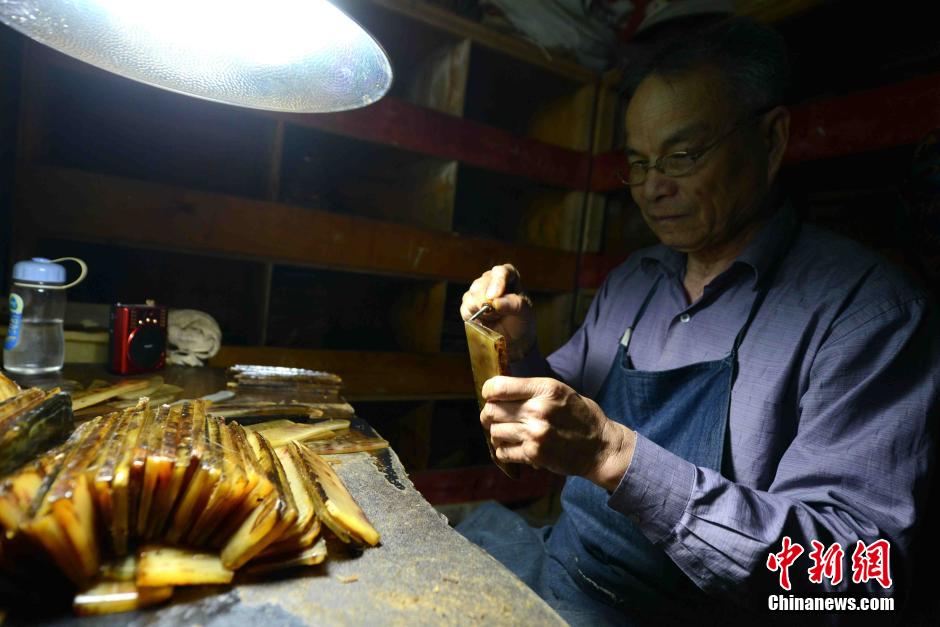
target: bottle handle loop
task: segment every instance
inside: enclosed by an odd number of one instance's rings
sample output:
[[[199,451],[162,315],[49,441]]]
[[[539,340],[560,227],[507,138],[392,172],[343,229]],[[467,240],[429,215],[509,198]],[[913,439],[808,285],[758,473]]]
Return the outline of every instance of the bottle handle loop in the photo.
[[[65,261],[74,261],[80,268],[80,275],[73,282],[63,285],[42,285],[42,289],[59,290],[63,290],[68,289],[82,282],[87,277],[87,264],[81,259],[74,257],[62,257],[57,259],[49,260],[54,263]],[[26,287],[37,287],[36,284],[28,283],[23,283],[14,281],[14,285]]]

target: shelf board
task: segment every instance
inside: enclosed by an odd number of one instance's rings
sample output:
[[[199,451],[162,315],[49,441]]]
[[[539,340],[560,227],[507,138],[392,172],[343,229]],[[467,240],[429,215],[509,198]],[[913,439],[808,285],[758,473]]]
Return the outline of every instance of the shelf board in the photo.
[[[217,355],[211,359],[209,365],[215,367],[226,367],[244,363],[304,368],[334,372],[343,378],[344,386],[342,395],[350,401],[389,401],[455,399],[469,399],[474,397],[474,388],[469,361],[466,355],[327,350],[298,349],[274,347],[223,346]]]
[[[616,172],[627,167],[628,160],[623,151],[612,151],[596,155],[593,160],[591,190],[597,192],[618,191],[624,189],[624,184]]]
[[[791,137],[786,156],[787,162],[798,162],[842,156],[918,143],[930,132],[940,126],[940,73],[903,82],[804,105],[794,108],[791,123]]]
[[[325,114],[301,114],[279,113],[270,115],[289,123],[361,140],[388,145],[446,160],[452,160],[481,168],[527,178],[553,186],[582,191],[586,187],[589,159],[586,153],[555,146],[536,140],[519,136],[485,124],[445,114],[387,96],[373,105],[357,110]]]
[[[940,125],[940,75],[931,75],[907,81],[813,103],[798,105],[792,109],[790,140],[785,158],[788,163],[794,163],[849,155],[907,145],[915,144]],[[627,166],[627,157],[621,152],[607,152],[593,159],[592,191],[610,191],[623,189],[623,185],[616,174],[617,169]]]
[[[597,73],[571,60],[559,57],[553,57],[544,49],[519,37],[500,32],[477,22],[464,18],[453,12],[420,0],[345,0],[345,4],[359,4],[366,2],[386,8],[459,37],[467,38],[477,44],[517,58],[530,64],[541,67],[570,80],[587,83],[595,81],[599,77]]]
[[[18,190],[18,213],[36,235],[41,236],[254,259],[297,265],[446,280],[468,283],[495,264],[512,261],[519,269],[530,290],[562,293],[573,289],[575,282],[576,253],[550,249],[515,245],[444,232],[262,200],[254,200],[60,168],[37,167],[23,173]]]

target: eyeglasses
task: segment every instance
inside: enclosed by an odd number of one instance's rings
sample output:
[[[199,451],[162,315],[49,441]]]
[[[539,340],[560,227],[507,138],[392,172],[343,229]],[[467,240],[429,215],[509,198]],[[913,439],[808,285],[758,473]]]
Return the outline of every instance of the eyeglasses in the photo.
[[[699,160],[707,153],[718,145],[742,126],[749,118],[736,124],[723,134],[704,147],[695,152],[685,151],[679,151],[661,156],[652,163],[637,161],[630,164],[628,168],[618,170],[617,175],[626,186],[637,186],[645,183],[649,169],[655,169],[668,177],[680,177],[690,175],[694,170]]]

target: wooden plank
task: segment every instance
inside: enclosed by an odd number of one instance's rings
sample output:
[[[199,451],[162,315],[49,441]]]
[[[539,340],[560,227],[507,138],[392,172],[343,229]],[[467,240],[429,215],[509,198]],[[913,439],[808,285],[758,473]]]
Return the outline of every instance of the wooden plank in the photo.
[[[613,191],[622,189],[624,184],[618,174],[619,170],[626,169],[628,162],[626,155],[621,151],[613,151],[596,155],[593,159],[591,179],[591,190],[599,192]]]
[[[260,310],[258,324],[258,332],[259,344],[263,346],[267,343],[267,339],[270,313],[271,295],[273,269],[274,263],[269,262],[264,264],[261,277],[261,284],[259,289],[258,300],[260,306]]]
[[[790,139],[785,159],[789,163],[836,157],[914,144],[940,125],[940,73],[900,83],[795,107],[792,111]],[[615,172],[628,164],[626,156],[618,152],[608,152],[594,157],[591,187],[593,191],[613,191],[624,187]]]
[[[282,121],[278,121],[275,126],[272,134],[269,161],[269,172],[267,184],[267,200],[277,201],[280,196],[281,174],[284,150],[284,145],[285,123]]]
[[[545,50],[518,37],[496,31],[479,23],[464,18],[450,11],[420,0],[368,0],[373,4],[392,10],[416,20],[461,37],[465,37],[480,45],[517,58],[526,62],[549,70],[562,77],[582,82],[593,82],[597,76],[595,72],[568,59],[553,57]],[[346,3],[361,3],[365,0],[345,0]]]
[[[426,159],[404,165],[385,163],[379,158],[364,172],[354,171],[346,178],[338,178],[333,192],[342,207],[354,208],[357,215],[365,217],[443,231],[452,230],[458,165],[456,161],[442,162],[435,159]],[[317,182],[311,182],[314,190]]]
[[[578,251],[578,235],[585,192],[561,192],[553,190],[534,190],[523,194],[519,206],[520,215],[517,235],[519,240],[527,245],[542,246],[568,251]]]
[[[940,125],[940,73],[794,108],[791,124],[791,137],[786,156],[789,163],[848,155],[917,143]]]
[[[602,249],[602,243],[604,235],[606,209],[608,200],[606,196],[600,193],[590,192],[586,200],[585,207],[586,214],[583,225],[582,252],[589,253],[596,253]]]
[[[579,151],[586,151],[590,149],[592,116],[595,100],[595,84],[582,86],[573,92],[551,100],[541,102],[529,121],[527,135],[543,142]]]
[[[548,144],[532,139],[516,136],[509,132],[474,121],[457,118],[387,96],[373,105],[357,110],[324,114],[305,114],[275,113],[270,115],[294,124],[354,138],[393,146],[447,160],[454,160],[478,167],[523,177],[551,185],[571,189],[584,189],[587,183],[589,159],[585,153]]]
[[[615,130],[617,126],[617,118],[621,113],[621,98],[619,92],[620,73],[618,70],[615,75],[605,76],[605,82],[600,86],[596,104],[596,119],[593,131],[593,154],[609,152],[614,149]],[[617,80],[612,84],[607,84],[607,80]]]
[[[429,54],[413,71],[413,79],[406,87],[405,92],[409,101],[437,111],[459,117],[463,114],[471,47],[469,39],[463,39],[455,45],[445,45]]]
[[[524,467],[518,480],[511,480],[495,466],[487,466],[442,470],[420,471],[409,475],[417,490],[432,504],[437,505],[492,500],[504,503],[510,503],[539,498],[562,486],[564,478],[546,471],[535,470],[528,467]]]
[[[308,368],[333,372],[341,376],[344,382],[343,396],[352,401],[473,398],[474,390],[468,357],[464,355],[298,349],[271,347],[223,346],[218,354],[210,360],[209,366],[222,367],[243,364],[273,365]]]
[[[271,142],[267,196],[268,200],[277,201],[280,196],[284,150],[285,128],[286,124],[282,121],[278,121],[273,130]],[[258,300],[260,307],[258,336],[260,345],[266,345],[267,338],[271,293],[271,283],[273,272],[273,264],[269,262],[264,264],[261,282],[259,289]]]
[[[61,238],[113,243],[249,258],[302,265],[469,282],[497,263],[512,262],[518,267],[530,289],[537,291],[568,291],[574,288],[576,254],[514,245],[266,201],[246,199],[58,168],[36,168],[26,177],[19,196],[19,212],[39,234]]]
[[[402,291],[396,302],[391,304],[391,315],[393,320],[396,339],[399,345],[408,351],[432,353],[440,350],[447,282],[441,281],[428,286],[418,285]]]
[[[391,444],[403,465],[409,472],[427,469],[431,451],[431,436],[435,401],[427,401],[419,404],[402,415],[390,420],[383,419],[381,428],[384,433],[387,428]]]

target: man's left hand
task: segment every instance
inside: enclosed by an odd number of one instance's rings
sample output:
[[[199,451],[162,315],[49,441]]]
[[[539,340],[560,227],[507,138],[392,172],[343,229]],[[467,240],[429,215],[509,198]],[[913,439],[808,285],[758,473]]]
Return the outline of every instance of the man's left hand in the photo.
[[[560,474],[582,476],[610,492],[615,489],[629,466],[636,439],[635,433],[627,427],[607,418],[597,403],[576,393],[572,388],[557,380],[549,378],[517,378],[499,376],[486,381],[482,391],[486,403],[481,413],[481,422],[489,430],[496,456],[500,461],[526,464]]]

